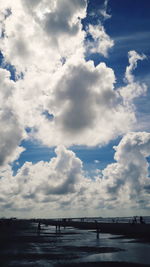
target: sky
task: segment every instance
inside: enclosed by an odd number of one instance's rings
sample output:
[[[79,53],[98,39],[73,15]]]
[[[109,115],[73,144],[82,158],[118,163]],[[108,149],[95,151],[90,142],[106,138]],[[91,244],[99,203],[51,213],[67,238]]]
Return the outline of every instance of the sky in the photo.
[[[125,1],[113,0],[35,0],[0,0],[0,7],[0,217],[39,218],[98,216],[117,216],[150,215],[150,112],[149,108],[150,104],[150,19],[149,14],[150,2],[146,0]]]

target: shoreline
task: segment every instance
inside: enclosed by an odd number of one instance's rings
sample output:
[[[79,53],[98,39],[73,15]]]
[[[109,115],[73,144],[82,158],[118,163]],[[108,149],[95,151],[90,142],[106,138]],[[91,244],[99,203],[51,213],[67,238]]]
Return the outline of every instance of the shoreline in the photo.
[[[128,223],[121,223],[117,222],[117,223],[113,222],[113,223],[109,222],[109,223],[93,221],[94,222],[80,221],[74,221],[70,219],[66,220],[62,219],[61,220],[47,219],[25,219],[27,220],[21,219],[2,219],[4,220],[0,220],[0,230],[1,236],[3,236],[5,232],[6,235],[11,233],[12,235],[13,231],[15,231],[23,228],[26,227],[28,228],[31,223],[36,223],[37,225],[40,221],[40,224],[44,224],[46,226],[54,226],[58,232],[62,229],[65,228],[70,227],[78,229],[87,230],[91,230],[96,231],[99,235],[102,233],[106,233],[118,235],[121,235],[121,238],[126,237],[139,239],[143,239],[143,241],[149,241],[150,243],[150,224],[142,224],[138,223],[134,224]]]
[[[99,233],[105,233],[116,234],[128,237],[141,238],[142,240],[142,238],[150,241],[150,224],[142,224],[136,223],[138,224],[122,223],[107,223],[89,222],[73,221],[55,220],[51,220],[45,221],[47,220],[41,220],[41,223],[43,223],[46,225],[52,225],[56,227],[72,227],[84,230],[92,230],[99,231]]]

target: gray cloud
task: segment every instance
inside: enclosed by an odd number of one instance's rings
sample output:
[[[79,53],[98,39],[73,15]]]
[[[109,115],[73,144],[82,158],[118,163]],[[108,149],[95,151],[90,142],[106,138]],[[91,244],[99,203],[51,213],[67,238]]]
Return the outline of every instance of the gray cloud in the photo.
[[[72,36],[76,35],[79,31],[81,27],[80,20],[84,15],[85,17],[85,12],[87,5],[87,1],[85,0],[68,0],[46,1],[26,1],[22,0],[24,7],[28,9],[32,16],[34,16],[36,22],[40,25],[51,40],[55,45],[58,45],[59,37],[64,36],[62,35]],[[38,16],[41,12],[42,16]]]
[[[69,70],[66,77],[64,75],[60,80],[57,88],[56,89],[56,102],[61,105],[64,105],[65,102],[68,102],[65,107],[61,118],[62,124],[66,131],[79,132],[86,129],[86,127],[92,126],[94,122],[95,113],[94,108],[92,104],[94,97],[92,93],[92,89],[97,82],[99,77],[98,72],[93,73],[87,69],[84,65],[82,66],[72,66]],[[59,84],[63,85],[60,88]]]
[[[131,126],[135,119],[133,109],[122,105],[122,100],[118,91],[114,89],[115,78],[113,70],[107,67],[104,63],[100,63],[96,68],[92,62],[86,62],[81,60],[74,62],[70,59],[63,67],[53,80],[51,90],[46,98],[47,102],[46,108],[50,114],[53,114],[53,121],[49,124],[53,131],[57,128],[55,138],[68,145],[73,144],[97,145],[98,144],[106,143],[115,136],[127,131]],[[44,141],[44,133],[40,132]],[[125,122],[122,126],[122,119]]]

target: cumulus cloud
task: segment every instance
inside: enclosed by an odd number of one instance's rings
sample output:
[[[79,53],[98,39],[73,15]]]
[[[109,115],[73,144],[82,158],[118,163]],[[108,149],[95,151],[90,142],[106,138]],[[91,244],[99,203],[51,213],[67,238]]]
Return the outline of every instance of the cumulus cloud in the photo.
[[[75,144],[92,146],[94,145],[106,143],[117,135],[127,132],[135,118],[131,109],[129,109],[122,105],[122,101],[118,92],[114,90],[115,77],[113,70],[107,67],[104,62],[95,67],[92,61],[86,62],[83,60],[75,61],[70,59],[64,66],[54,79],[53,85],[50,91],[46,93],[50,95],[46,98],[47,104],[46,109],[54,116],[52,121],[49,123],[50,131],[51,133],[56,132],[51,142],[51,137],[45,136],[45,132],[42,131],[42,128],[39,128],[36,134],[37,138],[41,136],[41,140],[45,141],[45,144],[51,143],[55,144],[63,143],[67,145]],[[122,126],[122,119],[126,122]]]
[[[103,183],[105,184],[107,192],[112,195],[116,195],[117,197],[122,194],[122,198],[127,197],[131,200],[135,201],[140,199],[140,197],[144,199],[143,195],[146,187],[150,184],[150,180],[148,170],[149,165],[146,159],[150,154],[150,133],[144,132],[136,132],[138,133],[131,132],[126,135],[121,141],[118,146],[114,147],[116,151],[114,157],[116,163],[111,164],[106,167],[102,172],[103,176]]]
[[[35,212],[49,207],[49,209],[53,215],[54,210],[59,209],[60,213],[67,215],[67,210],[74,212],[79,216],[88,211],[90,214],[94,214],[97,209],[101,209],[101,212],[109,210],[114,208],[118,210],[124,207],[128,206],[128,208],[147,208],[150,204],[149,198],[150,190],[150,179],[148,176],[148,163],[146,159],[150,154],[150,133],[142,132],[133,133],[133,132],[124,136],[117,147],[113,147],[116,151],[114,156],[116,163],[110,164],[103,170],[99,171],[93,179],[87,176],[83,170],[83,165],[81,160],[71,151],[62,146],[57,147],[55,151],[56,157],[52,158],[49,162],[45,162],[41,161],[35,164],[27,162],[20,168],[15,176],[12,175],[12,171],[10,167],[2,167],[0,174],[0,188],[1,210],[2,210],[6,207],[12,210],[23,210],[27,207]]]
[[[19,122],[17,115],[15,111],[15,107],[13,105],[13,98],[14,94],[15,86],[13,81],[10,81],[10,74],[7,70],[0,69],[0,78],[1,76],[0,83],[0,166],[4,164],[12,161],[16,159],[24,149],[21,147],[19,147],[19,145],[24,136],[23,131],[23,129]]]
[[[33,70],[33,68],[54,70],[56,66],[59,62],[61,57],[67,57],[72,54],[77,50],[81,50],[81,55],[83,50],[84,31],[82,31],[81,20],[86,14],[86,1],[82,0],[68,1],[69,0],[57,1],[25,1],[17,0],[14,2],[6,1],[1,3],[1,6],[3,13],[7,10],[11,10],[11,14],[6,18],[4,15],[2,22],[4,35],[1,41],[1,45],[0,47],[7,61],[14,65],[19,70]]]
[[[104,27],[101,25],[89,25],[88,32],[92,37],[93,39],[93,41],[88,41],[87,44],[87,52],[90,53],[99,53],[106,57],[108,56],[108,53],[109,49],[113,47],[114,43],[114,41],[109,37],[105,31]]]
[[[7,66],[10,70],[0,69],[0,182],[0,198],[3,209],[7,208],[13,210],[32,209],[51,204],[52,208],[73,206],[77,208],[87,208],[92,202],[92,208],[117,205],[116,192],[122,200],[127,196],[132,199],[133,191],[135,196],[139,193],[145,197],[149,192],[149,182],[147,176],[147,166],[146,158],[149,146],[148,134],[144,133],[131,134],[124,137],[116,149],[115,158],[117,162],[107,167],[103,172],[97,170],[98,175],[92,180],[83,173],[81,160],[71,151],[62,146],[81,145],[92,146],[105,144],[118,136],[125,134],[131,130],[136,120],[135,108],[133,104],[133,99],[146,92],[146,85],[136,81],[132,73],[136,66],[138,60],[143,60],[146,56],[137,54],[134,50],[129,52],[129,65],[126,69],[125,78],[127,85],[122,88],[115,88],[115,77],[113,69],[107,67],[105,63],[100,63],[96,67],[92,61],[86,61],[84,57],[86,50],[90,53],[100,53],[106,57],[109,50],[114,44],[102,25],[89,25],[88,29],[83,30],[81,21],[86,15],[87,1],[81,0],[18,0],[14,1],[8,0],[0,2],[0,46],[4,59],[3,69]],[[16,160],[24,149],[20,143],[25,139],[35,139],[48,146],[58,146],[56,150],[56,157],[47,162],[42,161],[35,164],[27,162],[20,168],[15,177],[9,164]],[[108,1],[105,1],[101,13],[106,20],[109,16],[106,11]],[[14,82],[10,76],[12,66],[14,71]],[[92,42],[85,42],[87,35],[91,36]],[[126,187],[128,194],[123,194]],[[126,198],[126,202],[131,199]],[[137,167],[142,164],[141,168]]]
[[[22,127],[23,129],[30,128],[29,137],[37,139],[44,144],[49,146],[53,146],[62,144],[67,145],[87,145],[89,146],[106,144],[112,139],[129,131],[135,121],[135,114],[134,107],[125,101],[128,89],[126,87],[126,94],[124,89],[114,90],[115,78],[113,70],[107,67],[105,63],[101,63],[95,67],[92,61],[86,62],[84,58],[84,41],[85,33],[82,29],[81,20],[86,14],[86,1],[77,0],[73,1],[64,0],[62,1],[24,1],[18,0],[14,2],[6,1],[1,3],[2,10],[11,10],[10,15],[3,18],[4,34],[1,47],[5,60],[15,65],[16,71],[16,79],[13,84],[15,88],[13,96],[11,96],[11,102],[13,102],[13,112],[17,117],[18,127]],[[95,26],[89,25],[89,31],[95,40],[94,42],[101,53],[107,56],[107,50],[114,44],[106,33],[103,26]],[[132,66],[129,72],[130,74],[135,64],[130,57],[130,62]],[[46,110],[51,118],[50,120],[44,115]],[[137,58],[135,54],[131,57]],[[56,28],[54,35],[53,28]],[[23,73],[19,76],[20,70]],[[75,43],[71,38],[75,38]],[[73,31],[74,27],[78,30]]]
[[[18,116],[23,123],[25,127],[29,127],[33,129],[32,136],[32,138],[36,138],[48,146],[53,146],[61,144],[70,145],[75,144],[92,146],[99,144],[104,144],[117,136],[127,132],[131,128],[133,123],[135,120],[135,114],[132,106],[122,104],[123,100],[120,96],[120,92],[114,89],[115,78],[113,70],[102,63],[95,67],[92,61],[87,62],[83,59],[76,59],[76,57],[71,57],[65,64],[58,68],[50,77],[48,73],[43,73],[43,80],[38,74],[38,69],[31,77],[31,74],[27,72],[24,77],[24,79],[16,82],[16,93],[15,98],[16,102],[16,110],[18,110]],[[46,110],[51,117],[51,119],[49,119],[43,115]],[[122,120],[126,121],[122,126]]]
[[[35,164],[30,163],[32,162],[27,162],[20,168],[15,176],[12,175],[12,172],[10,167],[5,168],[1,169],[0,190],[0,197],[3,201],[2,206],[9,205],[15,209],[22,209],[26,206],[28,202],[34,206],[36,201],[42,203],[46,202],[50,202],[53,195],[54,195],[53,199],[62,195],[72,194],[76,192],[76,188],[81,182],[82,172],[82,163],[79,158],[77,158],[73,152],[64,148],[62,145],[55,150],[56,157],[51,159],[49,162],[45,162],[41,161]]]

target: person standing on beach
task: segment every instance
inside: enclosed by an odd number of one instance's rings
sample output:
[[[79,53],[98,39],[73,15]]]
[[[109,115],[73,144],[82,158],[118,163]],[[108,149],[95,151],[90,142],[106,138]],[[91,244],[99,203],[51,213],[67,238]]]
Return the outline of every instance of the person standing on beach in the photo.
[[[145,224],[145,221],[144,221],[142,216],[140,216],[140,224]]]
[[[100,230],[100,226],[98,222],[97,221],[96,219],[95,221],[96,227],[97,239],[99,239]]]
[[[134,216],[132,220],[132,224],[135,225],[133,224],[137,224],[137,216]]]
[[[37,233],[40,234],[41,228],[41,222],[39,222],[38,225],[37,229]]]

